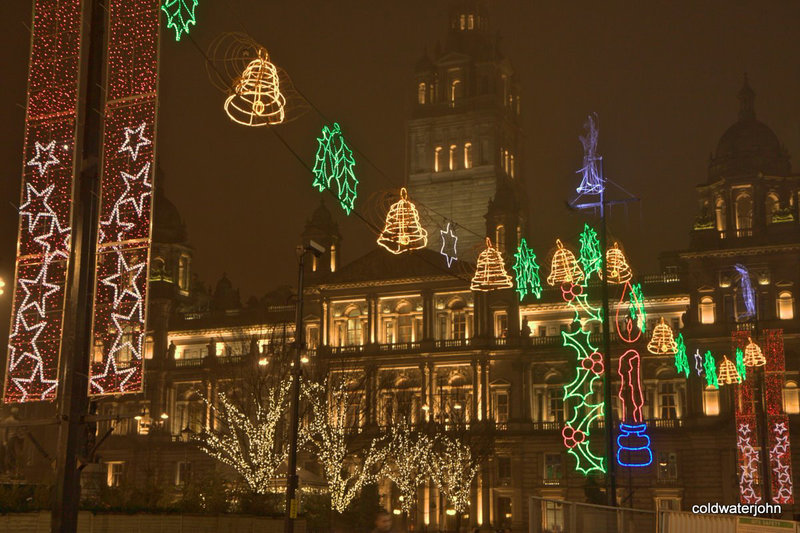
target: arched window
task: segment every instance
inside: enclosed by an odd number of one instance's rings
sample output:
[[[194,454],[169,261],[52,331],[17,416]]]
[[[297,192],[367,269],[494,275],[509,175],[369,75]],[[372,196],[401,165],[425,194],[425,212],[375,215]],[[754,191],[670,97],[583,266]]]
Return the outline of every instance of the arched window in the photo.
[[[464,144],[464,168],[467,169],[472,168],[472,143],[468,142]]]
[[[724,199],[718,196],[715,203],[716,227],[719,233],[721,238],[725,238],[726,224],[726,207]]]
[[[751,196],[746,193],[742,193],[736,198],[735,208],[737,237],[744,237],[752,235],[752,226],[753,204]]]
[[[673,382],[663,382],[658,385],[658,396],[659,400],[658,404],[660,409],[659,416],[662,419],[677,419],[677,393],[675,385]]]
[[[779,200],[777,195],[774,191],[767,194],[765,204],[765,215],[767,224],[771,224],[773,220],[773,216],[779,207]]]
[[[449,169],[451,170],[455,170],[457,165],[456,158],[456,148],[457,148],[455,144],[454,144],[450,146],[449,153]]]
[[[510,175],[513,179],[515,176],[515,161],[514,156],[512,153],[510,156]]]
[[[410,302],[403,300],[396,306],[396,312],[398,315],[398,321],[397,338],[398,342],[413,342],[413,316],[411,315],[412,307]]]
[[[505,240],[506,236],[505,229],[504,225],[500,224],[496,228],[495,244],[497,248],[502,253],[505,249]]]
[[[785,290],[778,293],[777,306],[777,310],[778,318],[782,320],[788,320],[793,319],[794,312],[793,311],[793,297],[790,291]]]
[[[463,14],[461,14],[459,18],[460,22],[460,28],[461,30],[465,30],[466,26],[466,16]]]
[[[503,161],[504,169],[505,173],[510,175],[510,155],[508,150],[504,150],[503,157]]]
[[[796,382],[792,381],[786,381],[783,391],[783,395],[784,411],[788,414],[800,414],[800,391]]]
[[[713,324],[715,321],[715,306],[713,298],[710,296],[704,296],[700,298],[699,311],[699,318],[701,324]]]
[[[474,15],[470,14],[468,17],[467,29],[471,30],[474,29]]]
[[[427,88],[426,83],[422,82],[420,82],[418,86],[418,103],[421,104],[425,104],[426,102],[426,98]]]
[[[190,261],[188,256],[182,255],[179,260],[178,271],[178,282],[180,290],[188,290],[189,288],[190,271],[189,266]]]
[[[436,172],[440,172],[442,167],[441,164],[441,157],[442,147],[438,145],[435,149],[434,171]]]
[[[363,344],[362,339],[362,330],[360,314],[360,311],[356,306],[347,312],[347,340],[346,345],[351,346]]]
[[[460,86],[461,82],[458,78],[451,81],[450,94],[450,98],[451,106],[455,104],[457,96],[460,96]]]

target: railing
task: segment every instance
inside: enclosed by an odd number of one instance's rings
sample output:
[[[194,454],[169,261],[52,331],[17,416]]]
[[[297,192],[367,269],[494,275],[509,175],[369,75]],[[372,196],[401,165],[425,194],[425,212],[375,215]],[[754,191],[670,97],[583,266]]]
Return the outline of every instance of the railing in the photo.
[[[389,352],[410,351],[419,350],[421,346],[421,342],[404,342],[400,343],[396,343],[378,344],[378,352]]]
[[[175,359],[175,367],[189,367],[202,366],[203,362],[203,358],[192,358],[188,359]]]
[[[436,349],[440,349],[455,348],[466,347],[470,345],[470,339],[464,338],[460,338],[458,339],[449,339],[437,340],[433,343]]]

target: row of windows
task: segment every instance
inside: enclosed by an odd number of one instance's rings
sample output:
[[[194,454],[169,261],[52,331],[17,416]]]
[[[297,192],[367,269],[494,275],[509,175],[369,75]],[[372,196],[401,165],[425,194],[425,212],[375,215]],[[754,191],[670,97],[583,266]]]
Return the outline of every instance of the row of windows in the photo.
[[[752,235],[754,212],[754,204],[752,194],[749,189],[738,193],[733,201],[735,233],[736,237],[744,237]],[[715,203],[715,226],[723,239],[727,233],[727,208],[726,201],[721,196],[717,196]],[[764,220],[767,225],[775,222],[774,218],[780,209],[780,201],[776,192],[769,192],[766,196],[764,208]],[[790,206],[795,202],[793,194],[790,198]]]
[[[776,315],[779,320],[790,320],[794,318],[794,301],[791,291],[784,290],[779,292],[776,301]],[[705,295],[700,298],[698,309],[699,320],[701,324],[713,324],[717,321],[716,304],[713,296]],[[736,312],[735,305],[739,303],[735,298],[728,304],[730,317],[736,317],[739,313]]]
[[[107,486],[112,487],[119,487],[123,485],[125,470],[125,461],[110,461],[106,463],[106,478]],[[182,486],[186,484],[191,480],[192,466],[190,462],[186,461],[181,461],[176,464],[175,477],[175,485]]]

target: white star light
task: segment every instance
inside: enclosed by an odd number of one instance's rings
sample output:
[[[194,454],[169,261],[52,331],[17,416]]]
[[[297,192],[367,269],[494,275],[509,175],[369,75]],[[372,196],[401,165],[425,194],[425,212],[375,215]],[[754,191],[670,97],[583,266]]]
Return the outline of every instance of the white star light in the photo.
[[[25,294],[18,310],[20,314],[31,307],[35,308],[41,318],[45,317],[47,297],[59,290],[61,286],[47,282],[47,276],[48,262],[44,262],[36,278],[30,279],[19,279],[20,285]],[[42,287],[38,294],[32,294],[30,287],[36,288],[38,286]]]
[[[40,383],[44,385],[50,385],[50,387],[45,389],[38,395],[40,400],[45,400],[48,394],[58,386],[58,380],[50,380],[44,379],[43,372],[43,365],[41,362],[36,364],[30,377],[31,378],[11,378],[12,381],[22,393],[22,396],[19,402],[25,402],[30,393],[21,383],[33,384]],[[35,379],[38,373],[39,379]]]
[[[105,389],[99,381],[107,377],[108,377],[110,368],[115,376],[123,375],[126,377],[119,384],[119,388],[118,392],[123,392],[126,384],[137,370],[136,366],[121,370],[118,370],[114,355],[109,355],[107,358],[103,373],[92,376],[90,380],[91,387],[97,389],[99,394],[105,394]]]
[[[448,222],[445,230],[440,230],[442,240],[442,244],[440,254],[446,258],[448,267],[449,268],[454,260],[457,260],[457,251],[456,247],[458,238],[452,230],[450,221]]]
[[[35,141],[35,148],[36,154],[32,159],[27,162],[27,166],[33,166],[38,167],[38,169],[40,176],[44,175],[48,166],[59,164],[60,160],[56,158],[53,153],[56,143],[55,139],[45,146],[38,141]],[[43,158],[46,153],[47,158],[45,161]]]
[[[69,255],[71,231],[71,227],[62,228],[58,220],[58,216],[53,216],[47,233],[43,233],[32,239],[43,248],[45,257],[48,262],[58,257],[64,259],[68,259]],[[61,247],[62,249],[53,252],[52,250],[53,247]],[[59,239],[62,241],[59,243]],[[62,237],[60,236],[66,234]]]
[[[118,210],[119,206],[125,203],[131,203],[139,217],[142,217],[145,199],[151,195],[152,184],[149,180],[149,175],[150,163],[148,162],[135,176],[126,172],[121,172],[121,176],[126,185],[126,189],[117,201],[114,209]]]
[[[142,346],[143,336],[140,331],[135,331],[131,329],[126,332],[123,321],[130,322],[138,321],[140,324],[142,319],[141,313],[142,309],[141,302],[133,307],[127,316],[119,313],[112,313],[112,321],[116,329],[115,339],[109,352],[109,357],[115,357],[115,354],[121,351],[127,346],[131,351],[135,359],[142,359]],[[138,319],[133,318],[133,314],[139,314]]]
[[[23,315],[19,314],[14,327],[14,331],[8,339],[13,343],[9,345],[9,371],[13,371],[19,363],[26,357],[30,357],[38,364],[43,364],[43,362],[37,346],[38,338],[41,334],[47,323],[43,322],[36,323],[32,326],[28,326],[26,319]],[[33,331],[35,332],[28,342],[26,343],[30,345],[30,350],[23,349],[20,357],[15,357],[15,353],[17,349],[13,344],[15,337],[24,331],[27,332]]]
[[[40,217],[49,218],[57,218],[55,213],[49,205],[48,202],[49,197],[54,190],[55,184],[51,184],[46,188],[41,191],[37,191],[30,183],[26,183],[26,201],[20,206],[19,211],[21,217],[28,217],[28,232],[33,233]]]
[[[120,218],[120,212],[117,208],[119,203],[113,210],[106,222],[101,220],[100,229],[100,243],[117,242],[124,240],[123,234],[130,230],[134,225],[133,223],[122,221]]]
[[[118,151],[120,153],[126,151],[130,152],[131,157],[134,162],[137,158],[141,147],[151,144],[151,140],[144,137],[144,130],[146,126],[146,122],[142,122],[137,128],[133,128],[125,127],[124,136],[125,134],[125,139]],[[131,141],[134,134],[136,135],[136,139],[132,145]]]
[[[117,249],[117,268],[115,273],[103,279],[102,284],[113,287],[114,291],[114,302],[113,306],[116,310],[123,298],[128,295],[134,298],[136,302],[141,302],[142,296],[137,285],[136,280],[146,266],[144,262],[129,266],[122,252]]]

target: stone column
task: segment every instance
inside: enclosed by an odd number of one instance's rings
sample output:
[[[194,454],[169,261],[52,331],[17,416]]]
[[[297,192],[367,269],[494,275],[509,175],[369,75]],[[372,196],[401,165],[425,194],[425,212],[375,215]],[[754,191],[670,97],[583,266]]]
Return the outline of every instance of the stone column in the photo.
[[[478,406],[480,377],[479,372],[479,368],[477,359],[473,359],[471,363],[472,369],[472,417],[476,420],[482,420],[483,418]]]
[[[483,420],[489,420],[489,395],[490,391],[489,382],[489,360],[484,359],[480,362],[481,370],[481,411],[483,414]]]
[[[435,312],[433,298],[433,292],[429,289],[422,291],[423,305],[423,337],[422,341],[432,341],[434,338],[434,326]]]
[[[323,298],[321,307],[322,311],[321,315],[320,324],[321,331],[320,332],[320,343],[325,346],[330,346],[330,340],[329,329],[330,331],[329,312],[330,306],[328,298]]]

